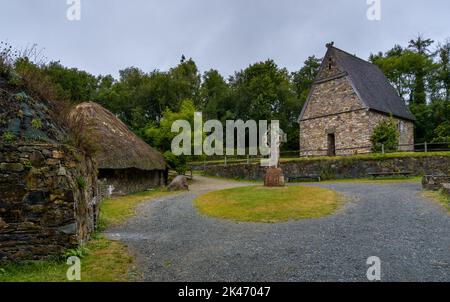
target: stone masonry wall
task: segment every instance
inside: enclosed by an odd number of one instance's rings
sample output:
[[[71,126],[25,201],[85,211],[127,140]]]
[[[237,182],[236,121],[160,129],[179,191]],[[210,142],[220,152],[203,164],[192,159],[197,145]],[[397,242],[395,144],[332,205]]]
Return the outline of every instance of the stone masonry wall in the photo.
[[[411,171],[413,175],[418,176],[430,174],[435,175],[450,175],[450,156],[419,156],[414,156],[391,158],[392,157],[369,158],[344,157],[339,159],[332,159],[324,157],[316,159],[304,159],[296,161],[281,163],[285,178],[302,175],[320,175],[322,179],[332,179],[361,178],[368,177],[368,173]],[[248,180],[260,180],[264,179],[266,168],[262,167],[258,164],[234,164],[232,165],[213,165],[207,166],[204,170],[206,175],[230,178],[236,178]]]
[[[156,170],[148,171],[132,168],[128,169],[100,169],[98,177],[107,187],[110,190],[112,195],[121,195],[145,191],[146,190],[152,188],[160,187],[165,185],[164,175],[164,171]]]
[[[72,149],[63,145],[55,144],[0,144],[0,260],[42,259],[59,254],[68,248],[75,247],[87,241],[95,228],[98,211],[96,168],[94,162]]]
[[[386,115],[366,109],[351,85],[350,80],[345,76],[328,81],[317,83],[313,86],[311,95],[308,103],[300,122],[300,150],[302,156],[326,156],[328,148],[328,134],[335,134],[336,155],[345,155],[371,153],[372,145],[370,139],[374,129],[382,120],[389,117]],[[408,146],[400,146],[398,151],[412,151],[414,148],[414,126],[412,122],[394,118],[399,126],[399,131],[400,135],[399,144]],[[328,76],[339,75],[339,70],[329,70],[325,69],[320,72],[324,73]],[[319,75],[320,78],[325,76]]]

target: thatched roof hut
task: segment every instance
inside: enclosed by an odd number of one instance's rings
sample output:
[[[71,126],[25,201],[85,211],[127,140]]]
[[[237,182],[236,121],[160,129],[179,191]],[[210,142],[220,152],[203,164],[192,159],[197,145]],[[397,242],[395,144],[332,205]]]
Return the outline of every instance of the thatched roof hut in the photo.
[[[162,154],[147,144],[130,130],[125,124],[112,113],[97,103],[91,102],[87,102],[77,105],[71,113],[71,118],[82,122],[84,126],[82,131],[86,131],[89,138],[96,148],[95,157],[98,163],[99,169],[120,169],[135,168],[143,170],[165,170],[166,164]]]

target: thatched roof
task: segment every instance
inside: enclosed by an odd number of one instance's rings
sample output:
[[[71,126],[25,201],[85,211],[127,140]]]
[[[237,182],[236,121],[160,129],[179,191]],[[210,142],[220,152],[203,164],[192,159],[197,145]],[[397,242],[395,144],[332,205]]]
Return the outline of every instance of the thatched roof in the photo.
[[[97,103],[91,102],[86,102],[76,106],[71,112],[70,117],[71,123],[78,123],[80,128],[85,132],[96,150],[95,155],[96,160],[100,169],[118,169],[135,168],[143,170],[165,170],[166,164],[163,155],[159,152],[151,147],[136,135],[118,118],[112,113]]]

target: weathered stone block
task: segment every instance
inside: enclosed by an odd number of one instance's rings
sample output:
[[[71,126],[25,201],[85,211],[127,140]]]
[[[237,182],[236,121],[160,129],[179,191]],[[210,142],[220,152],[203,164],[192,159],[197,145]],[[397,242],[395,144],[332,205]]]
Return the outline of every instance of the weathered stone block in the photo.
[[[1,163],[0,166],[0,170],[5,171],[17,172],[21,172],[24,170],[24,166],[20,163]]]

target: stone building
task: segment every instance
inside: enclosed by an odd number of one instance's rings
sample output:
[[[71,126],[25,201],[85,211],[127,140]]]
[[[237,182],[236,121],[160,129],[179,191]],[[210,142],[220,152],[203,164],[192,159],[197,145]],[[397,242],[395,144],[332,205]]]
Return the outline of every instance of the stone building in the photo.
[[[98,179],[104,183],[110,193],[114,195],[119,195],[138,192],[164,185],[167,177],[165,160],[162,154],[151,147],[131,131],[128,128],[125,124],[112,113],[97,103],[91,102],[85,102],[75,107],[71,113],[71,121],[76,124],[81,126],[80,130],[91,143],[95,149],[94,156],[98,166]]]
[[[357,57],[335,47],[331,43],[326,45],[328,49],[299,118],[300,130],[300,150],[301,156],[327,156],[370,153],[372,149],[371,136],[375,127],[384,119],[392,116],[398,125],[400,151],[411,151],[414,147],[414,117],[389,81],[378,67]]]
[[[55,121],[52,103],[37,100],[27,94],[22,87],[11,87],[0,77],[0,263],[4,260],[41,259],[59,255],[69,248],[77,247],[89,239],[96,226],[100,198],[97,185],[97,169],[93,160],[73,147],[64,144],[66,133]]]

